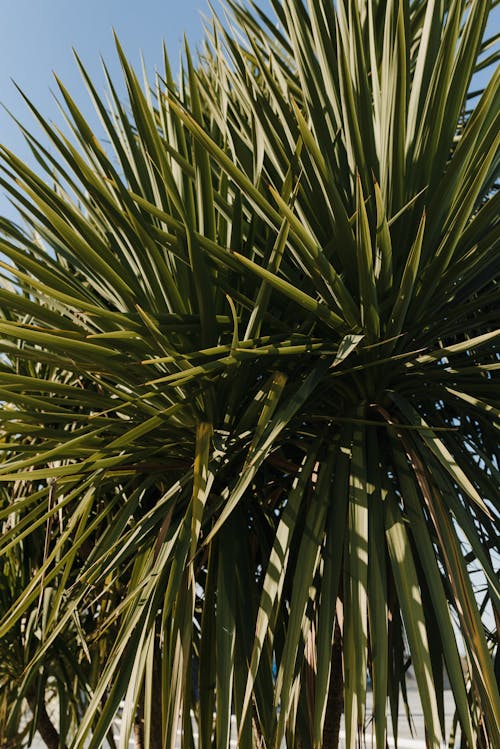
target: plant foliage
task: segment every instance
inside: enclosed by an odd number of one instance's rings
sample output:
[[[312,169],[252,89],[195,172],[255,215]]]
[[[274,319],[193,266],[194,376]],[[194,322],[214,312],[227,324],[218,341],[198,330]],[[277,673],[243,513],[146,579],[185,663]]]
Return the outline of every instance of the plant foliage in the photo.
[[[273,18],[257,6],[228,0],[223,21],[214,17],[196,64],[187,47],[178,85],[166,58],[152,86],[141,84],[117,41],[128,101],[108,76],[108,96],[102,99],[82,64],[78,63],[106,135],[94,131],[63,84],[58,81],[67,130],[49,124],[26,98],[44,137],[24,131],[39,166],[36,172],[3,147],[1,184],[19,210],[20,224],[1,219],[0,359],[1,437],[0,737],[17,740],[24,698],[33,707],[32,733],[41,723],[51,689],[59,695],[61,746],[100,747],[123,700],[121,747],[135,726],[146,746],[173,748],[180,727],[184,748],[193,746],[191,711],[195,712],[200,749],[229,747],[231,713],[235,713],[240,747],[329,747],[325,721],[336,670],[332,649],[336,627],[341,635],[346,746],[355,747],[367,727],[367,672],[373,686],[373,730],[377,749],[385,749],[389,718],[397,738],[398,707],[412,664],[422,705],[429,746],[437,749],[444,733],[443,668],[449,681],[464,742],[494,746],[499,734],[500,701],[491,658],[497,635],[489,612],[499,613],[498,551],[498,313],[500,73],[497,69],[473,100],[469,94],[474,73],[498,61],[485,31],[492,3],[455,0],[272,1]]]

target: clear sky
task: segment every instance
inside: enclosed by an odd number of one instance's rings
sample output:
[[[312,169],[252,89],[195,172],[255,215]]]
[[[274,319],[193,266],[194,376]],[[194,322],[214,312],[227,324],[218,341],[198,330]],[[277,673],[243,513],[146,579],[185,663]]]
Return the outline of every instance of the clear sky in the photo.
[[[31,130],[34,121],[10,79],[14,79],[45,117],[61,123],[61,118],[51,92],[55,90],[53,71],[60,77],[79,105],[87,101],[87,95],[72,54],[72,48],[76,49],[84,64],[95,81],[100,92],[104,89],[100,55],[104,58],[115,80],[119,79],[112,29],[115,29],[129,58],[137,69],[140,65],[140,50],[143,54],[149,71],[153,71],[156,64],[160,65],[162,58],[162,41],[165,40],[174,70],[186,34],[191,46],[195,48],[202,36],[203,25],[202,14],[208,14],[208,0],[96,0],[0,0],[2,37],[0,48],[0,103],[6,107]],[[2,107],[0,111],[0,142],[31,164],[31,156],[17,127]],[[0,214],[15,217],[13,213],[0,188]]]
[[[121,80],[111,30],[115,29],[129,58],[137,69],[140,64],[140,50],[144,55],[150,78],[156,64],[160,64],[162,57],[162,40],[165,40],[174,71],[185,33],[192,48],[196,48],[203,34],[203,14],[210,15],[208,0],[0,0],[2,37],[0,47],[0,103],[6,107],[31,130],[36,128],[32,118],[10,79],[14,79],[45,117],[61,124],[62,119],[51,92],[55,87],[51,71],[56,72],[88,117],[91,112],[90,104],[85,108],[88,98],[70,50],[75,48],[100,91],[104,90],[104,81],[100,64],[100,54],[104,57],[115,82]],[[0,142],[32,165],[33,159],[17,127],[4,109],[0,108]],[[15,214],[0,189],[0,214],[14,218]],[[500,7],[496,8],[490,23],[490,30],[500,29]],[[261,7],[267,7],[267,0],[260,0]],[[214,6],[218,7],[218,0],[214,0]]]

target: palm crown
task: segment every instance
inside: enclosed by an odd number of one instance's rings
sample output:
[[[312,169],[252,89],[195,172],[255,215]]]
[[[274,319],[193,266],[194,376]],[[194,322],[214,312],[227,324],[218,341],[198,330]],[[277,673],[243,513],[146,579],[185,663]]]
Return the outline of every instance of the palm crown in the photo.
[[[57,690],[61,709],[60,741],[100,747],[124,698],[123,740],[134,727],[148,745],[173,747],[181,724],[185,747],[192,746],[191,708],[196,710],[200,747],[228,747],[231,711],[235,712],[240,746],[330,746],[338,732],[335,688],[343,694],[347,746],[354,746],[366,724],[367,669],[372,679],[375,745],[386,747],[388,697],[396,734],[398,706],[410,660],[415,673],[430,746],[438,747],[443,727],[443,663],[449,680],[465,742],[496,742],[500,707],[491,654],[496,637],[480,619],[485,605],[498,615],[499,589],[493,563],[498,515],[498,401],[492,381],[498,368],[498,69],[470,108],[468,94],[474,72],[497,61],[484,34],[491,3],[430,0],[271,2],[275,15],[229,0],[224,24],[214,18],[196,66],[187,49],[178,86],[166,58],[153,86],[142,87],[117,42],[129,100],[125,105],[111,79],[106,103],[78,62],[106,133],[104,145],[60,82],[70,136],[49,123],[30,105],[51,147],[24,131],[42,170],[35,172],[3,148],[3,181],[29,230],[3,219],[1,308],[2,488],[2,583],[0,635],[16,647],[0,670],[5,692],[3,735],[16,736],[25,697],[41,727],[48,690]],[[485,601],[478,601],[472,572],[479,565]],[[463,667],[456,633],[461,632],[467,665]]]

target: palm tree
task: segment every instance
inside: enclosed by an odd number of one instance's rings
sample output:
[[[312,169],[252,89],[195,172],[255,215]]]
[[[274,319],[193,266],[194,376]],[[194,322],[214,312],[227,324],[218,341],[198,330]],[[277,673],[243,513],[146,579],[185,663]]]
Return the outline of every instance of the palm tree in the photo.
[[[82,64],[78,63],[105,132],[94,132],[62,83],[58,81],[69,133],[49,124],[26,99],[44,134],[44,141],[23,130],[40,167],[36,172],[3,147],[3,182],[23,223],[1,220],[1,498],[3,576],[0,637],[20,643],[19,669],[11,669],[0,736],[20,747],[19,725],[25,698],[33,708],[32,731],[46,716],[57,735],[52,746],[101,747],[121,704],[121,747],[133,731],[137,746],[173,748],[180,728],[184,747],[194,747],[192,710],[196,719],[199,747],[229,747],[232,712],[236,717],[239,747],[336,747],[342,709],[348,748],[361,743],[367,727],[367,673],[373,686],[373,736],[378,749],[387,746],[387,708],[397,738],[399,700],[405,701],[409,665],[414,670],[430,747],[439,747],[444,730],[444,672],[449,680],[464,746],[498,746],[500,703],[492,662],[498,627],[499,587],[494,567],[498,535],[498,363],[499,70],[472,99],[473,74],[497,62],[485,30],[492,3],[455,0],[272,1],[273,19],[256,5],[228,0],[225,20],[213,19],[196,65],[187,49],[177,86],[167,58],[153,85],[142,87],[117,41],[128,98],[126,105],[108,75],[108,99],[101,98]],[[57,692],[62,718],[58,729],[46,706],[50,690]]]

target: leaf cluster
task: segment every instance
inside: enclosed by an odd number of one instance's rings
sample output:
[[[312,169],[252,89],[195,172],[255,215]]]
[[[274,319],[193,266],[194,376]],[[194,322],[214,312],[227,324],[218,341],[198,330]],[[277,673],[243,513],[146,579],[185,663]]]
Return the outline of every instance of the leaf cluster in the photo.
[[[21,223],[0,219],[0,437],[1,603],[0,638],[11,654],[0,671],[2,740],[17,735],[24,698],[33,705],[32,733],[51,689],[59,695],[61,745],[100,747],[122,705],[122,746],[135,726],[146,746],[174,747],[179,728],[186,748],[194,745],[191,711],[195,712],[199,747],[229,747],[232,713],[236,715],[239,747],[330,747],[324,723],[334,680],[332,653],[336,629],[341,635],[346,746],[354,747],[366,730],[367,672],[372,679],[375,746],[387,746],[387,699],[396,739],[400,696],[406,702],[408,667],[413,666],[430,746],[438,748],[444,732],[444,671],[448,677],[464,742],[496,745],[500,705],[491,658],[497,635],[483,610],[498,618],[498,399],[499,71],[494,71],[472,107],[468,97],[475,72],[498,61],[485,32],[491,3],[429,0],[271,2],[274,19],[256,5],[227,1],[225,20],[213,18],[197,63],[187,48],[177,84],[166,55],[153,84],[141,83],[117,40],[127,102],[107,73],[107,98],[101,97],[80,60],[76,59],[105,133],[95,132],[62,82],[58,81],[66,132],[52,124],[24,97],[43,132],[43,140],[22,128],[40,169],[34,170],[2,147],[2,183],[18,210]]]

